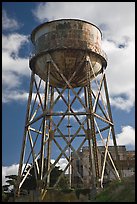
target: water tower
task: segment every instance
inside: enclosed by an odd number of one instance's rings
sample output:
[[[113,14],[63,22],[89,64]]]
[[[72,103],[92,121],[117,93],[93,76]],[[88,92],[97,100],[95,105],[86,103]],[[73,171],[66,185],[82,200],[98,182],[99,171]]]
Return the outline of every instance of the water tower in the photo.
[[[32,168],[34,169],[37,186],[40,191],[41,199],[45,196],[46,192],[50,188],[56,189],[63,175],[67,175],[70,188],[74,188],[73,177],[74,171],[81,181],[81,187],[84,188],[84,180],[80,172],[73,164],[75,159],[81,162],[82,166],[88,172],[89,188],[94,189],[98,187],[102,187],[105,173],[106,166],[110,169],[116,178],[120,180],[119,171],[119,159],[110,105],[105,72],[107,65],[107,56],[101,48],[101,42],[102,34],[98,27],[86,21],[75,19],[62,19],[44,23],[35,28],[31,35],[31,40],[34,46],[34,52],[30,59],[30,66],[31,72],[30,87],[26,115],[26,119],[18,173],[17,192],[18,195],[23,184],[29,175]],[[51,174],[55,166],[63,164],[63,169],[62,173],[57,179],[53,186],[50,185],[50,181]],[[83,147],[88,147],[88,165],[84,162],[80,156]],[[109,140],[113,141],[116,159],[115,163],[109,151]],[[102,156],[98,146],[104,145],[105,150]],[[104,159],[100,162],[99,155]],[[46,165],[46,173],[44,169]]]

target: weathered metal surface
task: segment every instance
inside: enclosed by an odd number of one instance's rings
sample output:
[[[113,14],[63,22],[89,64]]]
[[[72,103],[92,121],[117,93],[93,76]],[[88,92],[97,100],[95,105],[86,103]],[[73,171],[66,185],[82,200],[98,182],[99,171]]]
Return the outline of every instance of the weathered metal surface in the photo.
[[[34,45],[35,49],[35,54],[30,60],[30,68],[35,69],[35,73],[40,76],[41,79],[46,80],[46,73],[47,66],[46,62],[49,60],[48,55],[49,52],[53,60],[59,68],[61,72],[66,78],[68,80],[76,69],[76,67],[80,66],[80,63],[83,62],[83,65],[77,73],[71,82],[71,85],[74,87],[84,86],[86,83],[86,71],[85,60],[88,53],[91,60],[94,72],[97,76],[102,70],[102,68],[107,66],[107,58],[105,52],[101,48],[101,31],[94,25],[88,22],[79,20],[69,19],[63,19],[61,20],[57,20],[49,22],[42,24],[33,30],[31,35],[31,39]],[[52,65],[51,66],[50,84],[55,87],[63,87],[65,83]],[[91,79],[94,78],[92,71],[91,72]]]
[[[35,178],[37,182],[37,186],[40,192],[40,200],[44,197],[45,193],[50,185],[50,175],[52,171],[58,163],[61,158],[65,158],[68,162],[53,187],[53,188],[57,189],[62,177],[68,169],[70,181],[70,187],[75,187],[75,181],[73,178],[73,171],[74,167],[73,165],[74,159],[71,153],[75,155],[76,159],[81,162],[84,174],[75,169],[75,172],[80,181],[77,182],[78,186],[80,184],[82,188],[88,187],[96,193],[96,187],[102,186],[105,178],[105,171],[109,164],[109,170],[117,177],[115,178],[120,180],[119,173],[108,150],[108,143],[105,142],[106,136],[108,141],[110,134],[110,130],[115,147],[116,161],[120,158],[116,154],[117,149],[115,137],[114,126],[112,118],[106,81],[105,72],[102,72],[102,76],[100,79],[100,84],[96,77],[91,60],[88,53],[86,57],[87,69],[87,84],[84,88],[80,87],[78,91],[70,84],[75,76],[77,75],[79,69],[76,67],[75,71],[67,81],[67,77],[62,73],[58,73],[61,71],[55,63],[48,52],[47,56],[49,57],[51,63],[45,63],[45,66],[50,66],[46,70],[45,91],[44,89],[45,101],[39,91],[44,86],[36,80],[33,71],[30,86],[30,92],[28,100],[28,104],[26,118],[19,169],[18,176],[18,181],[16,187],[16,192],[15,196],[19,196],[21,188],[33,168],[35,171]],[[54,68],[54,72],[55,70],[63,81],[64,79],[65,86],[61,89],[48,86],[50,83],[50,68],[51,64]],[[96,138],[98,133],[106,150],[106,154],[103,158],[103,170],[101,164],[101,158],[98,153],[99,150]],[[87,144],[90,151],[89,154],[89,159],[84,160],[80,155],[81,149]],[[69,119],[73,116],[75,129],[71,128],[71,135],[69,131],[66,137],[66,116],[68,116],[68,127],[70,127]],[[90,75],[91,70],[93,73],[93,77],[95,77],[96,87],[96,95],[92,90]],[[57,154],[55,155],[55,161],[53,165],[50,165],[52,156],[52,152],[55,147],[57,148]],[[76,111],[73,104],[78,102],[83,111]],[[32,90],[36,89],[38,93],[34,93],[37,100],[32,100]],[[44,172],[44,158],[48,159],[46,163],[48,171]],[[102,90],[104,92],[103,96],[106,96],[106,103],[102,100],[101,95]],[[55,111],[61,104],[63,110],[59,111]],[[64,144],[59,140],[55,133],[59,134]],[[82,133],[84,138],[80,138],[78,143],[77,137]],[[82,90],[83,90],[85,100],[81,99]],[[68,86],[68,95],[65,96],[65,90]],[[105,130],[109,129],[109,133],[102,134]],[[70,90],[74,100],[70,100],[70,93]],[[74,142],[77,142],[77,148],[74,148]],[[58,97],[54,98],[56,92],[58,93]],[[80,116],[85,116],[81,122]],[[42,108],[40,109],[37,115],[38,108]],[[110,161],[106,159],[107,155]],[[26,172],[25,176],[23,178],[24,172]],[[98,105],[99,110],[95,107]],[[70,149],[70,153],[66,151]],[[26,167],[22,167],[24,163]],[[69,170],[71,167],[72,173]],[[40,88],[38,84],[42,85]],[[28,147],[27,151],[24,150]],[[89,161],[90,165],[86,162]],[[38,161],[40,158],[40,164]],[[27,140],[30,144],[28,145]],[[86,180],[85,174],[87,176]]]

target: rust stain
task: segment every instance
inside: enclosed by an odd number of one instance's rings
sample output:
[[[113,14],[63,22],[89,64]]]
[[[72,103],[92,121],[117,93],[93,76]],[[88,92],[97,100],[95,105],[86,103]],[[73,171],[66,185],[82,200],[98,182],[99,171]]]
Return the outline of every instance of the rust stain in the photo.
[[[100,73],[102,66],[106,67],[107,63],[107,57],[105,53],[101,47],[101,33],[99,29],[94,25],[87,22],[78,20],[67,19],[65,20],[61,20],[53,21],[50,23],[44,24],[35,29],[32,36],[35,49],[35,55],[30,61],[30,66],[31,70],[33,65],[34,66],[37,74],[44,80],[46,80],[46,63],[47,53],[50,53],[54,61],[64,75],[68,79],[72,75],[76,68],[83,59],[88,54],[91,59],[91,62],[93,62],[94,66],[93,68],[96,74]],[[71,82],[72,86],[82,86],[86,81],[86,71],[84,67],[82,68],[81,73],[77,73],[75,80]],[[56,74],[53,65],[51,68],[52,73],[51,82],[50,80],[51,85],[58,86],[64,86],[64,82],[65,83],[57,73]],[[90,77],[93,78],[93,76]]]

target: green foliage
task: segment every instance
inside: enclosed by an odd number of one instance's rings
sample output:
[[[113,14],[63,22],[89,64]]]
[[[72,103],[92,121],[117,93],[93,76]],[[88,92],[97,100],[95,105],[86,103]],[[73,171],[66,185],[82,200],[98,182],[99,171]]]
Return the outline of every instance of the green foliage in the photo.
[[[9,179],[5,182],[8,183],[2,187],[2,198],[3,202],[8,201],[9,197],[14,197],[14,190],[16,185],[17,179],[17,175],[9,175],[5,177],[5,178]],[[21,195],[26,194],[31,190],[36,190],[37,186],[37,184],[35,175],[34,166],[30,171],[30,173],[25,180],[21,188]],[[54,167],[52,171],[51,170],[50,179],[50,187],[53,187],[56,182],[63,171],[59,169],[61,167]],[[57,186],[60,189],[67,189],[68,187],[68,178],[63,174]],[[44,169],[43,173],[45,176],[46,170],[47,172],[46,164],[46,160],[45,158],[44,165]],[[27,171],[27,168],[23,175],[23,178],[26,175]],[[38,159],[38,165],[40,161]]]
[[[61,175],[62,171],[63,170],[59,170],[59,167],[54,167],[52,171],[51,170],[50,179],[50,187],[53,187],[57,180],[60,175]]]
[[[15,179],[12,180],[12,178],[15,178],[16,177],[17,178],[16,174],[15,176],[14,174],[15,177],[13,177],[13,175],[9,175],[11,176],[5,176],[5,177],[10,179],[5,182],[9,184],[7,184],[2,186],[2,201],[4,202],[8,202],[10,197],[12,197],[13,199],[14,193],[15,183],[16,183]]]
[[[4,177],[7,178],[8,178],[8,179],[16,181],[17,177],[17,175],[8,175]]]
[[[2,188],[4,192],[8,191],[9,190],[9,186],[11,185],[7,184],[5,185],[3,185]]]
[[[129,177],[127,178],[123,178],[121,182],[117,181],[114,181],[107,187],[101,192],[97,195],[95,200],[92,201],[95,202],[135,202],[135,182],[134,177]]]
[[[22,189],[29,190],[27,191],[32,190],[36,190],[37,186],[35,174],[34,167],[30,170],[30,172],[29,177],[28,175],[22,186]],[[55,166],[51,172],[50,175],[50,187],[53,187],[56,182],[58,178],[62,173],[63,171],[59,169],[61,167],[57,167]],[[65,175],[63,175],[59,182],[57,186],[59,188],[67,188],[68,186],[68,180]],[[44,176],[47,171],[46,158],[44,161],[44,167],[43,174]],[[38,160],[38,164],[40,167],[40,160]],[[27,172],[27,168],[26,171],[23,176],[25,176]]]
[[[78,200],[76,196],[75,191],[70,189],[64,190],[66,189],[58,190],[52,189],[48,191],[43,201],[44,202],[78,202]]]
[[[2,202],[7,202],[9,198],[9,195],[6,193],[5,192],[4,187],[2,187]]]
[[[6,194],[12,195],[16,184],[17,179],[17,175],[7,175],[9,176],[5,176],[5,178],[9,179],[7,180],[6,181],[7,184],[2,186],[3,190]]]
[[[78,199],[79,199],[80,195],[80,194],[88,196],[87,195],[89,196],[91,190],[89,189],[82,189],[78,188],[74,190],[76,191],[75,192]]]

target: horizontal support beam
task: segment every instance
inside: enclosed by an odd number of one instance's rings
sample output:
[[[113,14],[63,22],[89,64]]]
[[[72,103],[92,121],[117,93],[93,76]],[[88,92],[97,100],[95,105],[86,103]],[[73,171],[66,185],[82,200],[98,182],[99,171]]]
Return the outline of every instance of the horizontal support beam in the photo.
[[[44,114],[42,115],[45,116],[48,120],[48,117],[53,116],[69,116],[67,115],[73,116],[80,115],[78,116],[84,115],[82,116],[86,115],[84,116],[88,115],[92,115],[92,114],[96,117],[107,123],[111,125],[113,125],[113,123],[109,120],[106,119],[99,115],[95,113],[81,112],[64,112],[66,113],[61,112],[47,113],[47,112]],[[42,117],[43,116],[38,116],[38,117],[28,123],[26,126],[27,127],[37,121],[41,119]]]
[[[30,127],[29,129],[32,131],[36,132],[37,133],[42,134],[42,132]],[[109,128],[111,127],[109,126],[107,126],[101,129],[100,130],[101,133],[102,132],[108,129]],[[85,137],[85,134],[79,134],[77,135],[75,136],[77,137]],[[72,137],[75,135],[73,134],[69,135],[63,135],[66,137]],[[54,137],[56,138],[57,137],[63,137],[61,135],[57,135],[55,133]],[[95,134],[98,134],[99,133],[99,131],[96,131]],[[48,134],[45,135],[48,136]]]
[[[85,116],[91,113],[81,112],[72,112],[74,113],[70,112],[65,113],[61,112],[53,112],[55,113],[50,113],[52,114],[48,113],[46,115],[47,117],[52,116],[64,116],[73,115],[71,116],[76,115],[85,115]]]
[[[76,137],[85,137],[85,134],[78,134],[80,135],[76,135]],[[70,134],[72,135],[66,135],[62,134],[66,137],[73,137],[75,135]],[[60,135],[54,135],[54,137],[63,137]]]

